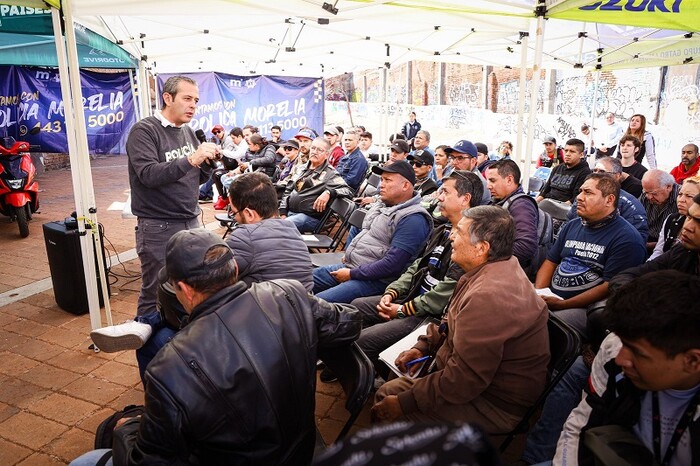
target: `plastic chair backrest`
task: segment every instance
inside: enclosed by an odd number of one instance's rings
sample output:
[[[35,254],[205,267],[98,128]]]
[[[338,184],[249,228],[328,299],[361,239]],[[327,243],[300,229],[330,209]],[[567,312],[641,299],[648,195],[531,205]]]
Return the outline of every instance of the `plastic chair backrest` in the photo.
[[[371,362],[355,343],[344,346],[319,350],[319,357],[338,378],[346,397],[345,409],[351,414],[335,441],[340,440],[345,437],[362,410],[370,395],[374,384],[374,368]]]

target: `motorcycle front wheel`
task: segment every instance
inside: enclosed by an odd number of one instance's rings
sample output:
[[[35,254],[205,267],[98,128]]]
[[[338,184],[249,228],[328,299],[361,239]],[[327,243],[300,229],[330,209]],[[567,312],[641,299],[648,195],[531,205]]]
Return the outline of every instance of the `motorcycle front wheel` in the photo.
[[[19,229],[20,235],[23,239],[29,236],[29,229],[27,213],[28,205],[26,205],[15,209],[16,219]]]

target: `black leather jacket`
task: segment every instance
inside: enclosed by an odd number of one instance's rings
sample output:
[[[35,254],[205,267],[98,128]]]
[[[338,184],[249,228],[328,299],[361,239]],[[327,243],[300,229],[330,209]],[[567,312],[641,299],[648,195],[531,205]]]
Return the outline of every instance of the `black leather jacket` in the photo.
[[[140,422],[134,421],[115,431],[114,464],[174,464],[231,465],[256,464],[275,465],[310,464],[315,444],[315,421],[314,416],[317,349],[349,344],[358,338],[361,328],[361,318],[354,306],[331,304],[310,295],[300,283],[292,280],[275,280],[268,282],[253,284],[248,288],[241,282],[217,292],[193,310],[189,324],[162,349],[148,366],[145,375],[146,411]]]

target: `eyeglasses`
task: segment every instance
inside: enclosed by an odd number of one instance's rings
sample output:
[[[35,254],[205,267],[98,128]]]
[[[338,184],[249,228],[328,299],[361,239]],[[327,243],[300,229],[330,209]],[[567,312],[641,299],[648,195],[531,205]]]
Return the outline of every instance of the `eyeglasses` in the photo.
[[[468,156],[457,156],[452,155],[448,156],[449,161],[450,160],[455,160],[459,162],[473,158],[474,157]]]
[[[212,133],[217,134],[223,133],[223,131],[221,130],[217,130]]]
[[[311,146],[309,150],[311,152],[315,152],[322,153],[326,152],[326,149],[324,148],[313,146]]]
[[[240,210],[237,211],[231,210],[228,215],[230,217],[228,218],[234,219],[237,214],[240,213]]]
[[[286,146],[288,147],[284,147],[284,151],[289,152],[293,150],[298,150],[297,148],[290,146]]]
[[[411,165],[416,167],[419,168],[423,167],[425,164],[419,161],[414,160],[410,160],[409,162]]]
[[[643,191],[643,194],[648,197],[653,197],[664,189],[660,188],[658,188],[658,189],[651,191]]]

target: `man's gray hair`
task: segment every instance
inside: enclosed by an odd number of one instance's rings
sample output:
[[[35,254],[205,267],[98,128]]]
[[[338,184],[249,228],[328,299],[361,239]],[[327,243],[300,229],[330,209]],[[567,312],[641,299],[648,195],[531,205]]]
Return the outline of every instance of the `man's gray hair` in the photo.
[[[191,78],[184,76],[179,75],[177,76],[173,76],[167,79],[164,85],[162,90],[162,94],[169,93],[174,99],[178,91],[178,86],[180,82],[186,82],[195,86],[198,86],[197,82]],[[162,96],[162,107],[165,108],[166,104],[164,99]]]
[[[426,141],[430,141],[431,137],[430,138],[430,133],[426,130],[421,129],[415,134],[421,134],[425,137]]]
[[[469,229],[470,238],[472,243],[475,244],[480,241],[486,241],[490,246],[487,261],[491,262],[508,259],[512,256],[515,237],[515,225],[513,219],[508,211],[499,206],[477,206],[464,210],[463,217],[472,220]]]
[[[597,162],[602,163],[610,168],[612,174],[617,174],[622,173],[623,169],[622,168],[621,160],[615,157],[606,156],[599,159]]]
[[[203,264],[209,266],[205,274],[193,277],[182,280],[199,292],[209,295],[213,294],[224,288],[233,284],[237,281],[237,273],[236,264],[234,258],[225,262],[217,267],[214,266],[219,258],[232,251],[227,245],[218,245],[212,247],[205,256]]]
[[[650,169],[643,175],[643,179],[645,178],[650,181],[655,181],[660,188],[663,187],[673,186],[675,183],[675,179],[669,173],[659,169]]]

